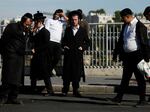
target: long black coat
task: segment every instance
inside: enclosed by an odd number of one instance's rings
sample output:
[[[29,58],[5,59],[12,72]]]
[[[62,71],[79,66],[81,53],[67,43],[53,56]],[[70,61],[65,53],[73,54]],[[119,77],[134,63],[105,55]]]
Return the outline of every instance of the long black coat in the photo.
[[[80,81],[80,78],[85,76],[84,72],[83,57],[83,53],[85,49],[89,46],[90,42],[90,41],[87,34],[85,29],[81,27],[80,26],[75,36],[74,37],[72,29],[73,28],[69,27],[68,28],[67,27],[65,31],[64,38],[62,39],[62,43],[63,49],[65,45],[66,46],[67,46],[71,49],[67,50],[69,49],[64,49],[64,57],[63,68],[63,74],[62,78],[65,80],[74,81],[72,80]],[[78,49],[80,46],[84,49],[82,51]]]
[[[23,74],[24,61],[25,45],[26,36],[22,26],[21,23],[12,23],[8,25],[7,26],[4,31],[1,38],[2,44],[2,57],[3,61],[2,70],[2,83],[9,84],[20,85],[22,80]]]
[[[32,41],[34,45],[35,53],[34,52],[33,57],[31,61],[31,79],[41,79],[48,78],[50,75],[50,62],[49,47],[50,34],[48,30],[43,27],[34,37],[33,35],[33,39],[30,41]]]

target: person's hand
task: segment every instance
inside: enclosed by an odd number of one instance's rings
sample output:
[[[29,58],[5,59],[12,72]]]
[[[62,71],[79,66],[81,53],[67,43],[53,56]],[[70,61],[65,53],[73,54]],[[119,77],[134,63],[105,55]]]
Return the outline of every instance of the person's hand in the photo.
[[[35,53],[35,49],[32,49],[32,53]]]
[[[64,46],[64,49],[71,49],[67,46]]]
[[[80,46],[78,49],[82,51],[84,49]]]

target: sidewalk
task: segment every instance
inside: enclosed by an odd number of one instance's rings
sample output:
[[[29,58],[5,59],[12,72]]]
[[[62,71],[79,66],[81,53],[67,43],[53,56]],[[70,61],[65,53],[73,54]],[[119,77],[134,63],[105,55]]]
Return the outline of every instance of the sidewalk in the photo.
[[[120,84],[121,79],[121,75],[93,75],[95,76],[91,75],[87,75],[89,76],[86,76],[86,82],[81,81],[80,84],[80,90],[82,93],[83,94],[113,94],[117,92],[118,90],[118,88]],[[55,92],[61,92],[62,86],[62,81],[61,77],[52,77],[51,79],[53,86]],[[137,92],[137,85],[136,81],[134,77],[132,77],[132,79],[130,81],[130,85],[128,91],[127,89],[127,93],[136,94]],[[31,86],[30,85],[30,81],[29,77],[26,77],[25,80],[25,87]],[[40,86],[44,86],[44,82],[42,81],[38,81],[38,84],[37,84],[40,88]],[[150,92],[150,86],[148,82],[147,84],[147,94],[149,94]],[[70,85],[70,91],[72,91],[72,87]]]
[[[86,72],[86,82],[83,82],[81,79],[80,86],[80,90],[82,93],[83,94],[112,94],[117,93],[119,85],[120,85],[122,75],[122,71],[121,70],[117,71],[118,69],[111,70],[109,69],[104,70],[96,69],[91,69],[87,71]],[[62,81],[61,77],[60,77],[54,76],[56,77],[52,77],[51,79],[54,90],[54,92],[61,92],[63,82]],[[132,80],[131,78],[130,83],[128,90],[127,89],[127,93],[136,94],[137,92],[137,84],[133,74]],[[24,91],[28,91],[27,87],[28,89],[30,86],[30,78],[29,76],[25,76],[24,85],[24,87],[20,89]],[[37,85],[38,87],[42,87],[44,86],[44,82],[42,79],[41,81],[37,81]],[[148,94],[150,94],[150,85],[147,81],[146,92]],[[70,85],[70,90],[72,93],[72,88]],[[0,74],[0,78],[1,80],[1,76]],[[0,84],[1,86],[1,82],[0,80]],[[47,91],[42,91],[45,92]]]

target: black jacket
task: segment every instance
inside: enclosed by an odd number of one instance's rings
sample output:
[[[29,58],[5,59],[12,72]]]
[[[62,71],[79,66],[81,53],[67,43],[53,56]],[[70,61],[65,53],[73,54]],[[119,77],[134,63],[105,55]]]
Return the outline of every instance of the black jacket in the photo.
[[[138,20],[137,24],[136,25],[136,36],[140,42],[140,50],[142,53],[144,59],[146,60],[150,58],[150,47],[148,43],[149,40],[147,34],[147,29],[143,23],[142,23]],[[124,44],[123,37],[124,37],[123,35],[125,28],[126,24],[124,24],[122,28],[122,31],[121,31],[119,39],[117,43],[116,44],[113,55],[113,57],[114,61],[117,57],[118,54],[119,56],[119,60],[121,61],[125,58],[123,57],[125,52],[124,53],[123,44]]]

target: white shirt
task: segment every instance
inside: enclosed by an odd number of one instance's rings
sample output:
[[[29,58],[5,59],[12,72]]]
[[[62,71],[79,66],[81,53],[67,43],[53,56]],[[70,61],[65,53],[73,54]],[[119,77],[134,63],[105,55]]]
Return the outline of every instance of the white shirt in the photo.
[[[45,22],[45,27],[50,33],[50,41],[51,41],[55,42],[60,43],[61,41],[63,30],[63,26],[65,23],[65,21],[59,20],[50,19],[46,19]]]
[[[77,27],[72,27],[73,33],[74,37],[75,36],[79,28],[79,24]]]
[[[124,46],[123,44],[124,51],[130,53],[128,52],[132,52],[138,50],[140,46],[139,45],[139,40],[137,40],[136,35],[136,25],[138,21],[135,17],[130,23],[130,24],[125,26],[124,35],[123,33],[124,37],[123,39],[124,43]]]

